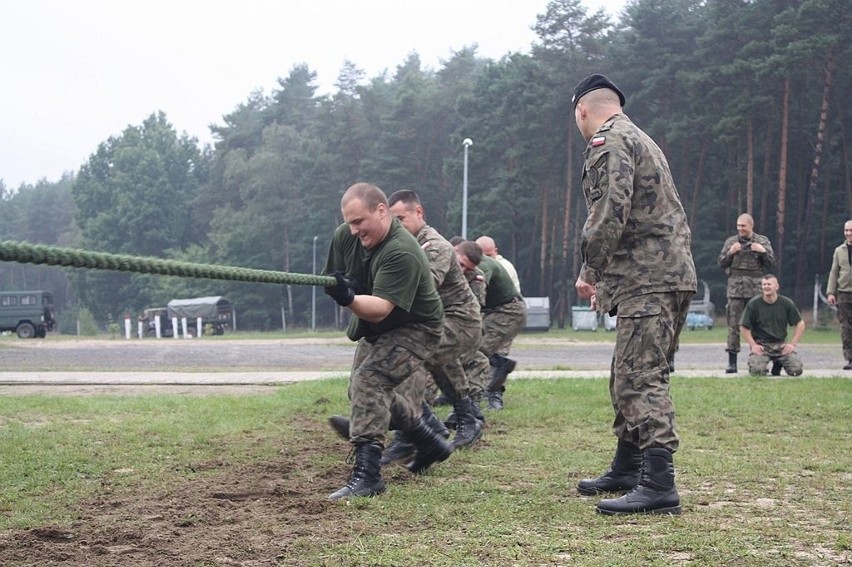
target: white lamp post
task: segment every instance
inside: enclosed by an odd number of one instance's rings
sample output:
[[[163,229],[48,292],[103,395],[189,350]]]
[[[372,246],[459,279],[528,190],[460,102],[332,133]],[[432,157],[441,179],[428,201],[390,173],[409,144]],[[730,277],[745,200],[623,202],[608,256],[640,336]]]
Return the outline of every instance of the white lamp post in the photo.
[[[463,141],[464,150],[463,185],[462,223],[461,237],[467,240],[467,220],[468,198],[468,149],[473,143],[470,138],[465,138]]]
[[[311,330],[312,332],[316,330],[316,286],[312,286],[312,309]],[[317,236],[313,236],[313,254],[312,275],[316,275],[316,252]]]

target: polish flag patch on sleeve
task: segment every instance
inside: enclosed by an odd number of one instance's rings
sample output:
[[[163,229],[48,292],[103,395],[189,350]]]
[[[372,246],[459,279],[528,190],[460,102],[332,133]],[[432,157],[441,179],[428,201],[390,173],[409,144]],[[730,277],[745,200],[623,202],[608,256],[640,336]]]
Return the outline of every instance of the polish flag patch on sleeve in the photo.
[[[606,136],[595,136],[591,141],[592,148],[593,147],[598,147],[604,144],[606,140]]]

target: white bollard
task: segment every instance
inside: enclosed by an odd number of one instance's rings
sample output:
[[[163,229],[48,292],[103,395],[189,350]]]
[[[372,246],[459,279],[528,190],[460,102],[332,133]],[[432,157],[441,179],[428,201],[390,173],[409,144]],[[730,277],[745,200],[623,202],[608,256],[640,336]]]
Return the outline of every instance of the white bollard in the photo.
[[[162,337],[161,330],[161,319],[160,315],[155,315],[155,335],[158,339]]]
[[[184,338],[190,338],[188,332],[187,318],[185,317],[184,316],[181,320]]]
[[[131,320],[129,316],[126,316],[124,320],[125,334],[125,340],[129,340],[131,336]]]
[[[138,322],[137,320],[137,334],[139,339],[143,339],[144,335],[143,321],[139,320]]]
[[[202,335],[202,317],[197,317],[196,324],[196,337],[201,337]]]
[[[172,317],[172,322],[173,338],[177,339],[179,338],[179,334],[178,321],[177,317]]]

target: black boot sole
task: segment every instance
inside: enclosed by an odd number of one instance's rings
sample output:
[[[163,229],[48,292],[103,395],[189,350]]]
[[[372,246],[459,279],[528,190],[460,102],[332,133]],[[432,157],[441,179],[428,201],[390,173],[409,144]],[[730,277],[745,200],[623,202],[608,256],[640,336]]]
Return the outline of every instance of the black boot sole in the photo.
[[[618,511],[595,508],[598,514],[611,516],[632,515],[680,515],[682,512],[682,508],[678,504],[678,506],[662,508],[650,510],[624,511]]]

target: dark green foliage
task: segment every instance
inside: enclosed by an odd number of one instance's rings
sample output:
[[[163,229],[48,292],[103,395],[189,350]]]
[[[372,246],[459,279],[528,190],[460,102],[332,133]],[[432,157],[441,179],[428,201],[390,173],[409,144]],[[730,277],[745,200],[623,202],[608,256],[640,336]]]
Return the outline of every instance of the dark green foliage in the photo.
[[[580,190],[583,142],[575,127],[570,97],[574,85],[589,72],[606,72],[626,93],[625,113],[654,137],[666,153],[693,230],[693,250],[700,278],[709,282],[718,311],[724,308],[724,275],[715,262],[724,238],[734,232],[736,216],[750,207],[759,233],[769,236],[782,263],[780,275],[784,292],[802,303],[810,300],[814,276],[828,271],[831,250],[841,239],[842,223],[852,215],[852,179],[849,144],[852,118],[846,104],[852,81],[847,61],[852,59],[852,24],[843,0],[631,0],[615,22],[602,12],[589,13],[579,0],[553,0],[531,25],[539,37],[530,54],[508,53],[498,61],[477,57],[475,44],[456,51],[436,69],[427,68],[413,52],[391,72],[368,79],[353,61],[344,63],[333,94],[318,94],[315,74],[307,65],[295,65],[270,94],[255,92],[213,127],[215,148],[201,151],[195,141],[179,137],[160,113],[101,144],[75,177],[11,191],[0,184],[0,232],[4,238],[63,244],[75,241],[87,248],[302,273],[312,272],[315,236],[318,266],[324,262],[328,238],[341,219],[338,204],[343,191],[355,181],[372,181],[389,193],[405,187],[421,193],[428,222],[448,237],[461,233],[463,139],[473,139],[469,152],[468,237],[490,234],[518,268],[526,296],[549,295],[562,312],[573,303],[573,285],[579,265],[577,241],[586,213]],[[282,326],[282,306],[288,326],[307,327],[311,317],[311,289],[303,286],[287,288],[74,272],[73,289],[57,269],[0,264],[1,285],[49,284],[55,294],[66,288],[99,318],[168,301],[172,296],[227,294],[242,315],[243,329]],[[334,305],[321,292],[317,300],[319,326],[336,324]],[[789,85],[789,115],[783,123],[783,86]],[[782,153],[781,135],[786,127],[788,148]]]

